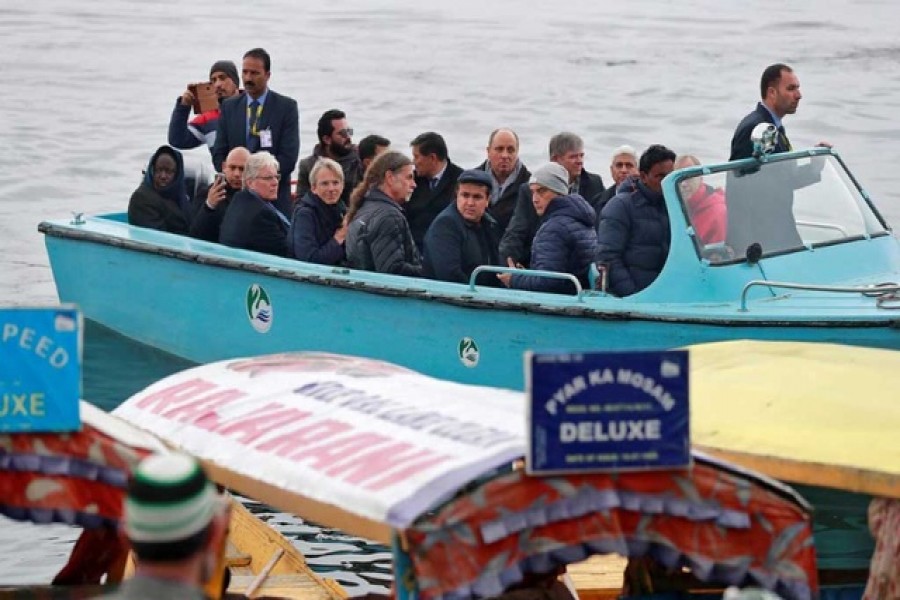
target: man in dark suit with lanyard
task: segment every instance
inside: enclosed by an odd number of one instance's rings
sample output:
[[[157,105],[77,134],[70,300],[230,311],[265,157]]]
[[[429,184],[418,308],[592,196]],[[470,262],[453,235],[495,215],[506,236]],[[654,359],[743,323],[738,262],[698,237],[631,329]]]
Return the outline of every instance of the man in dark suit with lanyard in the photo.
[[[741,257],[750,245],[758,243],[764,253],[795,249],[802,246],[803,242],[797,229],[793,211],[793,191],[819,181],[821,168],[820,163],[798,170],[792,162],[769,164],[764,174],[754,175],[752,171],[740,179],[730,174],[727,184],[728,212],[727,243]],[[774,124],[778,131],[773,153],[789,152],[793,149],[782,122],[786,115],[795,113],[802,97],[798,78],[789,65],[777,63],[765,68],[760,81],[761,101],[751,113],[744,117],[735,130],[731,144],[730,160],[746,159],[753,155],[752,131],[760,123]],[[819,142],[820,146],[831,146],[826,142]]]
[[[277,93],[268,88],[271,63],[269,54],[263,48],[255,48],[244,54],[242,66],[242,76],[245,94],[225,101],[221,106],[221,115],[212,154],[216,170],[221,171],[223,162],[232,148],[245,145],[250,152],[265,151],[275,155],[280,167],[280,178],[276,206],[286,217],[291,215],[290,181],[291,173],[298,160],[300,144],[299,135],[299,113],[297,103],[294,99]]]

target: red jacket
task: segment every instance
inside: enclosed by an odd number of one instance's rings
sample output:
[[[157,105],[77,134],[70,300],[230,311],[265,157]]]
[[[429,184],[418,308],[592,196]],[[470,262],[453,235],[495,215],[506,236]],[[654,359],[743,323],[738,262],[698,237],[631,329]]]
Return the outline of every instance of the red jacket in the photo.
[[[687,200],[691,222],[700,241],[705,245],[724,242],[726,237],[727,217],[727,211],[724,192],[721,188],[715,188],[704,184]]]

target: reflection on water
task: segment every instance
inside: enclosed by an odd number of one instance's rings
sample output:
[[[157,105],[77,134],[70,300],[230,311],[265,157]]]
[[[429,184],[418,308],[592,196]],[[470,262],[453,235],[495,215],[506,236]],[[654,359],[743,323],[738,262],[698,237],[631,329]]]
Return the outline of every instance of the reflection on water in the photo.
[[[137,391],[170,374],[189,368],[196,364],[135,342],[91,321],[86,320],[84,354],[83,387],[85,399],[108,412],[112,410]]]

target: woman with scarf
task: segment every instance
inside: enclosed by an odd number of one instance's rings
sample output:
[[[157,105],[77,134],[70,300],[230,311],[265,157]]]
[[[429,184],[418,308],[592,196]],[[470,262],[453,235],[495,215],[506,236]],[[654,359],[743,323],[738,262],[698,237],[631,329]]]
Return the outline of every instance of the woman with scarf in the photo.
[[[342,263],[346,257],[344,245],[347,229],[343,221],[345,210],[341,197],[345,182],[343,170],[338,162],[328,158],[319,158],[311,169],[309,180],[310,188],[298,202],[293,214],[288,241],[291,256],[302,261],[334,266]]]

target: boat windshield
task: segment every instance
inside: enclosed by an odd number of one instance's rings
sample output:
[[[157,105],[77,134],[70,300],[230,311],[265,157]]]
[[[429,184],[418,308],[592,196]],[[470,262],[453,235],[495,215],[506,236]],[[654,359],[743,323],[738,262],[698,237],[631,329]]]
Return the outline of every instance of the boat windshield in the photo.
[[[768,162],[750,167],[734,168],[680,179],[677,185],[682,206],[691,225],[698,254],[713,263],[732,262],[756,254],[763,257],[887,233],[886,226],[864,198],[840,161],[833,155],[824,154]]]

